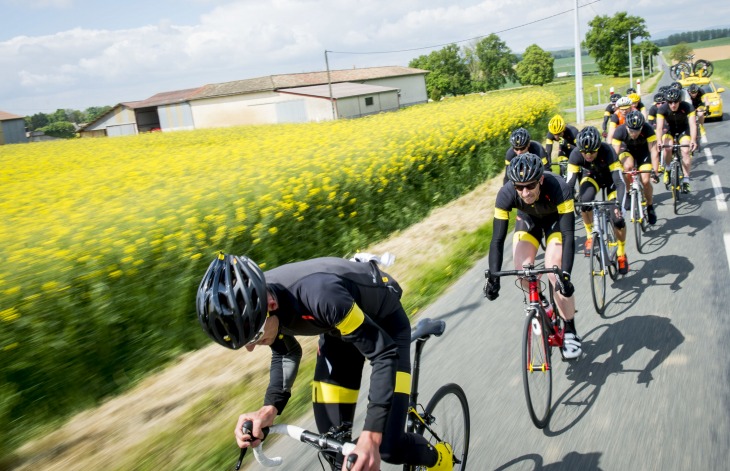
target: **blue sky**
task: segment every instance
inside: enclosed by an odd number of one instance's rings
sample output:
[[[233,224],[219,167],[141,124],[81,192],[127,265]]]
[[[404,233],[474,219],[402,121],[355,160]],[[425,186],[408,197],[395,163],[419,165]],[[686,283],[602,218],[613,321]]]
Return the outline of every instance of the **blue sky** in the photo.
[[[467,40],[496,32],[513,52],[520,52],[535,42],[546,50],[573,46],[573,12],[519,27],[573,8],[575,0],[366,0],[137,0],[115,1],[67,0],[0,0],[0,110],[22,115],[54,111],[59,108],[80,109],[148,98],[156,93],[275,74],[325,70],[324,50],[337,51],[329,55],[331,69],[408,64],[409,60],[455,41],[462,47],[471,43]],[[707,1],[688,8],[686,1],[672,0],[603,0],[580,8],[581,40],[585,35],[588,21],[596,15],[612,15],[621,10],[643,18],[654,38],[667,33],[727,25],[730,20],[730,2],[724,0]],[[404,51],[373,54],[365,52]],[[593,0],[579,0],[581,6]]]

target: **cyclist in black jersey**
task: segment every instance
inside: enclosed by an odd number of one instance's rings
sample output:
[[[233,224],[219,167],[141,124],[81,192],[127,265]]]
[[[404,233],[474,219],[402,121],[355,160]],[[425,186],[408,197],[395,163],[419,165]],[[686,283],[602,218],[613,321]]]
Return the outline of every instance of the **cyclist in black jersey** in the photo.
[[[511,133],[510,140],[511,147],[506,151],[505,160],[505,165],[508,166],[510,162],[515,156],[527,153],[531,153],[540,156],[546,171],[550,169],[551,165],[551,159],[544,148],[539,142],[531,140],[531,137],[528,131],[524,128],[518,128]],[[506,173],[502,183],[506,183],[508,179]]]
[[[656,223],[657,218],[653,204],[653,188],[652,183],[658,183],[659,153],[657,143],[656,133],[650,124],[646,123],[644,117],[640,112],[633,110],[626,117],[626,122],[617,128],[613,138],[612,145],[622,164],[624,171],[630,171],[635,168],[641,171],[652,171],[651,174],[644,173],[640,174],[647,206],[648,223],[652,225]],[[627,186],[631,184],[631,181],[627,181]]]
[[[692,104],[696,111],[696,117],[699,124],[700,133],[701,139],[707,135],[704,127],[705,118],[705,114],[707,106],[704,96],[705,94],[704,90],[697,84],[693,83],[686,89],[691,100]]]
[[[570,275],[574,259],[574,203],[571,189],[563,179],[550,172],[545,172],[540,157],[527,152],[512,159],[507,169],[508,181],[499,191],[496,198],[492,240],[489,252],[489,270],[493,273],[502,269],[504,245],[508,230],[509,214],[513,209],[517,209],[517,218],[513,239],[513,256],[515,267],[520,268],[525,264],[534,264],[540,242],[545,241],[545,267],[558,266],[562,268],[562,276],[548,275],[550,282],[556,289],[555,299],[561,314],[565,320],[565,334],[562,354],[567,359],[577,358],[582,353],[581,340],[576,331],[574,319],[575,309],[574,289]],[[484,287],[485,296],[491,301],[499,296],[500,282],[499,277],[490,277]]]
[[[353,470],[378,471],[382,462],[419,464],[441,470],[452,470],[452,458],[448,444],[441,442],[432,447],[421,435],[404,433],[410,390],[410,322],[400,302],[401,290],[397,282],[373,261],[364,263],[332,257],[320,258],[283,265],[263,273],[250,258],[220,254],[210,265],[198,289],[197,300],[198,319],[205,332],[214,340],[227,348],[253,350],[257,346],[268,345],[271,349],[270,381],[264,399],[264,406],[257,411],[240,414],[234,435],[240,448],[257,446],[262,436],[261,428],[273,425],[275,417],[283,411],[289,399],[303,351],[294,336],[320,336],[312,389],[314,415],[320,433],[353,421],[364,361],[367,357],[372,367],[366,416],[354,453],[358,456]],[[247,419],[253,422],[251,435],[242,433],[242,425]]]
[[[681,147],[682,165],[684,176],[682,190],[686,193],[690,191],[691,154],[697,149],[697,130],[694,106],[681,100],[681,90],[673,86],[665,92],[666,101],[657,111],[657,129],[663,129],[666,121],[667,130],[662,139],[663,144],[674,145],[674,136],[679,136],[679,144],[689,144],[689,147]],[[664,162],[665,167],[671,160],[671,148],[664,148]],[[668,173],[664,172],[664,183],[668,185]]]
[[[548,131],[545,146],[546,154],[552,158],[553,143],[558,142],[558,156],[557,161],[558,163],[568,159],[569,154],[575,146],[575,139],[578,133],[578,129],[571,125],[567,125],[561,115],[556,115],[548,122]]]
[[[661,106],[665,101],[663,92],[659,92],[654,95],[653,99],[654,101],[648,111],[646,119],[649,124],[655,129],[656,125],[656,114],[659,106]]]
[[[578,134],[577,147],[571,154],[568,167],[568,186],[572,186],[579,170],[583,169],[583,177],[580,183],[580,201],[593,201],[601,188],[606,189],[606,200],[616,199],[618,205],[625,207],[630,203],[626,197],[626,188],[622,175],[622,167],[614,150],[608,143],[602,141],[598,129],[589,125]],[[619,273],[626,274],[629,268],[628,260],[625,252],[626,226],[620,207],[616,207],[612,215],[618,246],[617,253],[618,257]],[[582,209],[582,216],[587,235],[584,251],[585,256],[590,256],[592,245],[592,231],[593,213],[591,207],[587,206]]]
[[[607,106],[604,112],[602,127],[602,137],[607,138],[607,125],[610,118],[615,112],[617,108],[616,103],[622,96],[617,93],[613,93],[610,98],[610,102]]]
[[[635,92],[628,95],[631,101],[632,105],[631,104],[632,110],[638,110],[643,114],[646,119],[647,116],[647,108],[641,100],[641,96]]]

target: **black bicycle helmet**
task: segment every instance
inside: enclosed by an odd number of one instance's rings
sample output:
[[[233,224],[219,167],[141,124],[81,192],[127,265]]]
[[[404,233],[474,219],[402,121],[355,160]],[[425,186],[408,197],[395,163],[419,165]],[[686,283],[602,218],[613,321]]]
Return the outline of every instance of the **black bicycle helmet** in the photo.
[[[656,93],[653,98],[653,101],[658,104],[662,103],[665,101],[665,97],[663,93],[659,92],[661,93]]]
[[[593,126],[588,126],[580,131],[576,139],[576,146],[579,148],[580,152],[587,153],[596,152],[600,148],[601,142],[601,134],[598,129]]]
[[[611,95],[610,98],[611,103],[615,103],[623,96],[617,93],[615,93]]]
[[[661,86],[660,88],[659,86],[658,92],[664,94],[669,88],[669,86]]]
[[[689,85],[688,89],[687,89],[689,93],[697,93],[699,90],[699,86],[695,83],[691,83],[693,84]]]
[[[666,101],[669,102],[676,102],[681,100],[681,91],[678,89],[674,88],[670,88],[665,94]]]
[[[530,153],[526,153],[515,156],[511,161],[506,171],[508,179],[515,183],[525,183],[538,180],[543,174],[543,166],[542,159],[537,155]]]
[[[510,142],[513,148],[519,149],[528,146],[531,140],[531,137],[528,131],[524,128],[518,128],[512,132],[510,138]]]
[[[675,81],[670,84],[669,88],[673,89],[682,90],[683,87],[681,83],[677,81]]]
[[[632,87],[628,87],[626,91],[626,95],[629,95],[633,93],[637,93],[636,89]]]
[[[235,350],[249,343],[259,331],[263,325],[267,316],[267,293],[264,275],[260,268],[249,258],[242,256],[226,255],[220,252],[209,266],[198,288],[196,303],[198,319],[205,333],[216,342],[225,347]]]
[[[628,128],[634,130],[640,130],[644,124],[645,120],[643,115],[640,111],[636,110],[631,110],[625,117],[625,122]]]

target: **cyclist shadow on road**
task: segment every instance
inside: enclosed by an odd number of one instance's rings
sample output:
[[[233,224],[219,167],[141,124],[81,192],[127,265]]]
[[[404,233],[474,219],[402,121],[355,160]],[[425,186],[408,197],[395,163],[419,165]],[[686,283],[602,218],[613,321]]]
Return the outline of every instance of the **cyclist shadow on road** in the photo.
[[[640,296],[648,292],[652,287],[661,286],[668,286],[672,293],[682,290],[682,284],[689,274],[696,267],[687,257],[672,254],[659,256],[650,260],[639,259],[632,262],[631,269],[628,274],[620,278],[612,284],[613,288],[620,290],[607,303],[606,310],[602,317],[609,319],[618,317],[634,306],[637,302]]]
[[[674,326],[668,318],[652,315],[631,316],[612,324],[603,324],[586,333],[583,339],[584,356],[578,361],[568,365],[566,378],[574,383],[555,401],[549,425],[543,432],[548,436],[557,436],[568,430],[585,417],[596,401],[599,394],[609,377],[623,373],[637,373],[636,383],[648,388],[653,380],[653,373],[685,339],[681,332]],[[641,369],[627,368],[624,363],[636,362],[631,358],[642,349],[653,351],[654,355]]]
[[[699,216],[691,215],[675,216],[673,215],[666,218],[660,217],[657,224],[651,227],[647,233],[643,236],[642,247],[642,253],[646,255],[658,252],[667,245],[672,237],[680,235],[685,235],[690,237],[694,237],[704,229],[710,225],[712,221],[706,218]],[[629,257],[636,253],[635,248],[627,241],[627,250]],[[634,237],[631,233],[627,238]],[[616,282],[621,284],[621,279]]]
[[[542,456],[534,453],[521,456],[506,463],[495,469],[495,471],[506,471],[515,466],[519,469],[524,469],[524,462],[531,462],[532,470],[537,471],[581,470],[582,471],[601,471],[599,463],[602,453],[598,452],[582,453],[571,451],[566,454],[560,462],[545,464]]]

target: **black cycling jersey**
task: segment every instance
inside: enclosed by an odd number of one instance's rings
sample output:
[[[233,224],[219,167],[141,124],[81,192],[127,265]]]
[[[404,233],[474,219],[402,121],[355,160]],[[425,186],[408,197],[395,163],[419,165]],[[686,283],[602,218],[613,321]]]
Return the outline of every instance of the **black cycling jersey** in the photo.
[[[701,106],[705,105],[703,98],[705,91],[700,88],[697,94],[693,97],[688,91],[688,96],[690,97],[693,107],[696,109]]]
[[[508,230],[509,214],[513,209],[517,209],[517,216],[527,219],[536,225],[545,227],[558,225],[562,238],[562,270],[569,273],[572,269],[574,254],[574,228],[575,222],[574,203],[571,189],[561,177],[550,172],[545,172],[543,181],[540,187],[540,194],[535,203],[530,205],[526,204],[518,194],[512,181],[508,181],[500,190],[496,198],[492,240],[489,253],[489,265],[491,271],[498,271],[502,268],[504,244]]]
[[[685,133],[688,135],[690,134],[689,123],[689,117],[695,115],[695,110],[692,105],[684,101],[680,101],[679,106],[676,112],[673,112],[669,107],[669,103],[664,103],[657,111],[657,119],[664,118],[669,134],[674,135]]]
[[[647,162],[650,157],[649,143],[657,141],[657,137],[653,128],[650,124],[645,122],[642,127],[636,139],[632,139],[629,133],[628,127],[624,124],[616,128],[612,138],[612,145],[619,145],[633,156],[637,169],[642,164]]]
[[[559,155],[569,156],[570,153],[576,146],[575,140],[579,131],[575,126],[567,125],[560,138],[558,138],[552,133],[548,132],[546,139],[545,151],[548,156],[552,156],[552,149],[553,143],[557,141],[559,145]]]
[[[400,303],[401,288],[387,273],[380,271],[375,263],[352,262],[341,258],[327,257],[283,265],[265,272],[268,289],[278,302],[278,309],[269,313],[278,317],[280,325],[280,334],[271,346],[272,354],[270,381],[265,398],[265,405],[274,405],[280,414],[291,395],[291,390],[301,357],[301,348],[293,336],[324,334],[334,336],[354,345],[361,354],[370,361],[372,368],[368,407],[363,430],[382,432],[385,426],[394,392],[398,357],[397,347],[383,326],[389,323],[385,320],[396,311],[402,311]]]
[[[602,127],[602,131],[606,132],[607,130],[607,124],[609,119],[615,112],[616,107],[614,103],[609,103],[606,108],[604,114]]]
[[[655,121],[658,108],[657,104],[655,103],[649,108],[647,116],[648,121],[654,121]],[[653,122],[651,126],[655,126],[656,124],[657,123]]]
[[[527,152],[539,156],[542,160],[545,170],[549,170],[551,165],[551,161],[550,157],[546,152],[542,145],[538,141],[531,140],[528,146]],[[511,146],[506,152],[505,159],[505,165],[508,166],[510,161],[518,154],[514,150]],[[506,183],[508,179],[505,172],[505,176],[502,183]]]
[[[573,189],[579,170],[583,169],[583,179],[587,178],[595,181],[599,188],[605,188],[617,191],[617,201],[624,202],[626,188],[622,176],[622,166],[613,148],[607,142],[602,142],[598,150],[597,156],[590,162],[586,161],[579,149],[575,149],[570,155],[568,165],[568,186]]]

